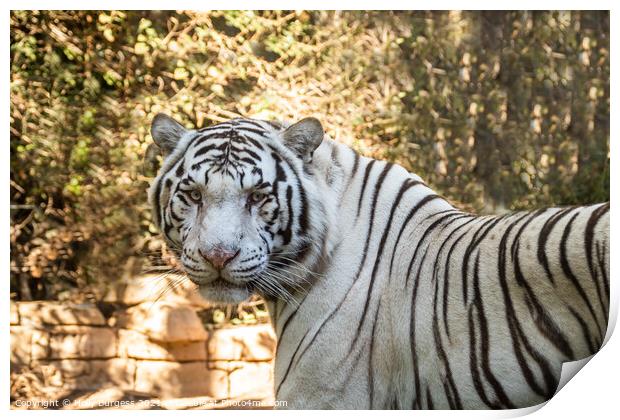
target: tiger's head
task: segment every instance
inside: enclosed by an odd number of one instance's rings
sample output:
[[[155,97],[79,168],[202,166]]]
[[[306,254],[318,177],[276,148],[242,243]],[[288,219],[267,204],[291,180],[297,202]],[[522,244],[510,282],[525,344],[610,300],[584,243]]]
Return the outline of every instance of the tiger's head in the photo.
[[[271,122],[249,119],[236,119],[198,130],[189,130],[165,114],[158,114],[152,122],[151,135],[164,154],[164,162],[149,191],[149,197],[155,219],[169,248],[176,256],[190,280],[198,285],[201,294],[211,302],[238,303],[255,293],[283,298],[304,279],[304,273],[317,257],[317,247],[326,228],[323,208],[310,166],[314,152],[323,140],[324,132],[320,122],[313,118],[307,118],[287,127]]]

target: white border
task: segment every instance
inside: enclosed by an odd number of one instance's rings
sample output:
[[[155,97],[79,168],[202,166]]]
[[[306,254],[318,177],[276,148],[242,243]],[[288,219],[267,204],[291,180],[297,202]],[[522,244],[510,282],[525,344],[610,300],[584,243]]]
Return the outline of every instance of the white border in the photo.
[[[13,9],[123,9],[127,10],[156,9],[328,9],[372,9],[376,10],[429,9],[467,9],[472,10],[497,9],[499,5],[509,9],[581,9],[586,10],[599,9],[610,10],[612,83],[614,78],[613,69],[619,69],[617,52],[619,13],[613,1],[594,0],[583,2],[564,0],[543,1],[523,0],[518,2],[476,1],[463,2],[440,0],[425,2],[384,1],[380,2],[343,0],[337,3],[323,0],[287,2],[279,0],[255,2],[235,0],[202,2],[182,0],[168,1],[157,0],[132,2],[109,0],[104,3],[83,1],[40,1],[22,0],[14,5]],[[538,419],[616,418],[618,411],[618,373],[620,369],[620,340],[617,333],[612,336],[604,347],[579,373],[577,379],[571,381],[543,407],[529,416]],[[86,413],[74,411],[9,411],[9,331],[8,327],[9,301],[9,282],[6,276],[0,286],[4,297],[0,314],[3,347],[0,356],[2,362],[2,378],[0,388],[2,407],[11,417],[58,416],[80,418],[85,415],[97,417],[111,414],[103,410]],[[407,418],[449,418],[470,419],[515,417],[526,413],[516,410],[500,412],[482,411],[468,412],[423,411],[415,412],[407,411],[389,412],[389,416]],[[616,324],[620,297],[620,282],[617,278],[619,253],[615,245],[619,227],[615,209],[612,205],[611,288],[611,305],[610,324]],[[187,411],[182,416],[218,417],[245,416],[255,419],[287,416],[292,413],[265,411],[237,410],[232,413],[227,411]],[[2,124],[7,152],[0,154],[6,181],[2,185],[2,195],[8,202],[10,169],[9,148],[9,103],[7,103]],[[0,260],[7,276],[10,262],[9,233],[9,205],[3,205],[0,210],[5,221],[1,228],[4,250]],[[618,183],[613,181],[620,179],[616,163],[618,146],[611,140],[611,199],[615,204],[618,197]],[[4,57],[9,57],[9,6],[5,3],[6,11],[2,47]],[[162,411],[136,412],[120,410],[112,415],[121,417],[143,415],[168,417],[172,413]],[[619,135],[618,113],[612,102],[611,113],[611,139]],[[6,81],[1,87],[4,97],[9,100],[10,67],[6,63],[1,70]],[[318,413],[297,411],[292,414],[296,417],[314,418]],[[611,98],[619,98],[618,86],[611,83]],[[340,416],[342,412],[322,412],[319,416]],[[354,412],[354,416],[377,415],[366,412]]]

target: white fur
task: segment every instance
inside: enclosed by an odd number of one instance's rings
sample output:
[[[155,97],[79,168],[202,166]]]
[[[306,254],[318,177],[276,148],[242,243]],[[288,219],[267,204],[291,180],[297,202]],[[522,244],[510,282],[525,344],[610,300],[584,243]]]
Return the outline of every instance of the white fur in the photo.
[[[573,360],[582,358],[597,350],[606,332],[608,303],[603,276],[609,279],[609,213],[604,211],[594,226],[591,253],[584,247],[587,223],[603,206],[591,206],[569,210],[561,217],[561,209],[548,209],[538,214],[519,213],[499,219],[493,216],[479,217],[460,212],[401,167],[357,156],[351,149],[326,137],[312,157],[299,158],[282,144],[281,133],[275,131],[267,142],[294,165],[308,202],[311,228],[308,238],[311,248],[305,259],[280,271],[280,285],[293,295],[289,299],[267,294],[266,298],[278,340],[275,368],[276,399],[288,401],[287,408],[454,408],[523,407],[539,403],[555,389],[562,362],[570,359],[558,338],[548,331],[559,333],[568,344]],[[241,208],[234,185],[214,180],[209,195],[216,204],[207,214],[186,216],[197,217],[183,247],[215,246],[217,242],[238,241],[244,250],[256,248],[257,239],[249,238],[255,222]],[[192,134],[184,135],[151,188],[151,202],[157,204],[156,186],[183,151]],[[550,277],[540,263],[538,249],[541,232],[554,217],[560,217],[548,235],[545,247]],[[303,238],[294,237],[286,252],[298,251]],[[225,295],[227,300],[241,301],[243,293]],[[594,277],[588,265],[588,254],[594,262]],[[300,195],[296,195],[295,212],[300,210]],[[517,279],[517,267],[524,280]],[[164,192],[159,199],[168,202]]]

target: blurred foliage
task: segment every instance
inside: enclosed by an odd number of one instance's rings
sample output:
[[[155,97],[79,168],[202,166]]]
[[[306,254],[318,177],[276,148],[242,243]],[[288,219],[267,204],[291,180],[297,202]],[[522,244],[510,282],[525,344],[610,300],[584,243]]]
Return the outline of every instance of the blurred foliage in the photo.
[[[157,167],[148,130],[154,114],[164,110],[190,126],[203,126],[238,116],[293,120],[310,114],[320,118],[331,136],[370,156],[396,161],[422,176],[443,195],[471,210],[487,212],[557,204],[585,203],[609,200],[609,16],[607,12],[206,12],[202,13],[95,11],[65,12],[12,11],[11,16],[11,292],[16,299],[99,297],[106,284],[142,270],[156,270],[169,263],[161,258],[163,246],[152,223],[145,192]]]

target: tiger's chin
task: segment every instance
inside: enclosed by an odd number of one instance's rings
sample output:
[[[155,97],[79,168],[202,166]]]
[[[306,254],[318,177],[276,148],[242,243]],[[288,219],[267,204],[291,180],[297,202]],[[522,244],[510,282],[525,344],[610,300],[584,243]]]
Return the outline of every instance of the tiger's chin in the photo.
[[[207,284],[199,284],[199,293],[204,299],[210,302],[224,304],[238,304],[250,298],[253,293],[250,287],[233,283],[220,278]]]

